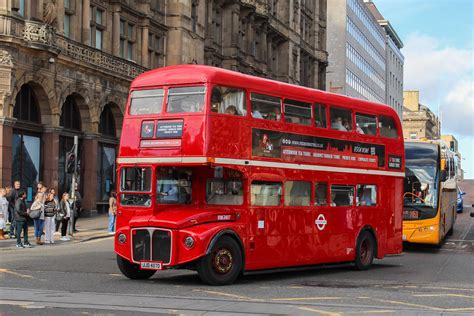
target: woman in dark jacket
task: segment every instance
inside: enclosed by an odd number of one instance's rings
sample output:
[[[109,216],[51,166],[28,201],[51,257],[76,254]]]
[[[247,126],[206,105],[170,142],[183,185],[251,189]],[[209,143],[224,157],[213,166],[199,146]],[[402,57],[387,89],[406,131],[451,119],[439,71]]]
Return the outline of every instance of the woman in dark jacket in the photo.
[[[54,193],[49,192],[47,197],[45,201],[44,208],[44,212],[45,220],[44,224],[45,234],[45,243],[49,243],[53,244],[54,242],[55,221],[55,217],[57,210],[56,202],[54,198]]]
[[[18,200],[15,203],[14,213],[14,217],[16,224],[16,228],[17,248],[30,248],[32,247],[28,241],[28,229],[27,220],[28,216],[27,209],[25,201],[26,197],[26,191],[20,191]],[[21,233],[22,229],[24,236],[24,244],[21,243]]]

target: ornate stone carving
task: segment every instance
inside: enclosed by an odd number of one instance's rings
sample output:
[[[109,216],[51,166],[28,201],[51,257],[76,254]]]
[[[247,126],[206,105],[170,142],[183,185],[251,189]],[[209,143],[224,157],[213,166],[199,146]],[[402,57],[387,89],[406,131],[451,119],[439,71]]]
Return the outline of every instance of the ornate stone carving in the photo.
[[[56,26],[57,22],[57,15],[56,0],[52,0],[45,5],[45,6],[43,19],[45,23],[51,26]]]
[[[55,32],[54,28],[47,24],[43,24],[27,21],[25,21],[25,25],[23,33],[23,37],[26,41],[34,43],[38,43],[51,46],[55,46],[56,42],[55,36]]]
[[[4,65],[13,66],[13,59],[11,55],[8,51],[4,50],[0,50],[0,64]]]

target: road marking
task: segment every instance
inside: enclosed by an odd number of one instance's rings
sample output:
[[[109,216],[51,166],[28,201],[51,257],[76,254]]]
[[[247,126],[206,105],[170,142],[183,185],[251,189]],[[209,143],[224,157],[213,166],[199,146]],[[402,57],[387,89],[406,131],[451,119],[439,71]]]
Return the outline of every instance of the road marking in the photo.
[[[412,296],[417,297],[454,297],[469,298],[473,298],[474,300],[474,296],[464,295],[460,294],[442,293],[444,294],[416,294]]]
[[[446,309],[445,311],[453,312],[460,311],[474,311],[474,307],[470,307],[466,308],[456,308]]]
[[[368,311],[354,311],[344,312],[344,314],[372,314],[393,313],[397,312],[394,310],[372,310]]]
[[[192,291],[197,292],[202,292],[204,293],[218,295],[222,296],[229,297],[241,300],[254,301],[265,301],[261,299],[255,299],[248,297],[234,294],[221,292],[204,290],[197,289],[193,289]]]
[[[15,272],[11,271],[7,269],[0,268],[0,273],[5,273],[21,277],[26,278],[34,279],[35,278],[29,275],[23,274],[22,274]]]
[[[273,301],[296,301],[313,300],[338,300],[342,298],[340,297],[304,297],[302,298],[275,298],[270,300]]]
[[[306,311],[308,311],[316,313],[323,315],[332,316],[341,316],[342,314],[340,313],[327,311],[321,310],[316,309],[307,307],[299,307],[298,309]]]
[[[445,290],[462,291],[470,291],[474,292],[474,289],[457,288],[440,287],[421,287],[424,289],[428,289]]]
[[[445,309],[429,306],[411,303],[397,301],[391,300],[385,300],[381,299],[371,298],[371,300],[373,300],[381,302],[395,304],[408,306],[421,308],[431,310],[442,311],[446,310]]]

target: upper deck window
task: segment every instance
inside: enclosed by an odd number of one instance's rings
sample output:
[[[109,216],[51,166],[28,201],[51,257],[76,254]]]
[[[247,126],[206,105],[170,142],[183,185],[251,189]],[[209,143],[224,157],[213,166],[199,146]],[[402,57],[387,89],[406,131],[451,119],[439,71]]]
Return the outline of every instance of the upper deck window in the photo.
[[[151,90],[138,90],[132,91],[131,95],[130,114],[133,115],[139,115],[154,114],[161,113],[163,104],[164,90],[162,89],[155,89]]]
[[[190,87],[170,88],[168,94],[168,98],[167,113],[193,112],[202,112],[205,103],[204,99],[205,95],[205,86],[199,86],[197,87]]]
[[[245,101],[245,91],[240,89],[217,86],[213,88],[211,100],[211,111],[226,114],[245,116],[247,113]]]
[[[316,127],[325,128],[327,127],[326,108],[326,106],[321,104],[315,104],[314,109],[314,115],[315,125]]]
[[[384,137],[392,138],[396,138],[399,136],[398,135],[395,123],[392,117],[380,116],[379,119],[379,123],[380,135]]]
[[[352,112],[349,110],[338,108],[330,108],[331,129],[342,131],[352,131]]]
[[[360,134],[372,135],[376,135],[376,117],[371,115],[356,113],[356,132]]]
[[[294,100],[284,99],[284,105],[285,121],[287,122],[306,125],[311,125],[311,104],[309,103]]]
[[[269,120],[280,121],[281,117],[281,98],[277,97],[264,95],[260,94],[252,93],[251,96],[251,109],[253,118],[265,119]]]

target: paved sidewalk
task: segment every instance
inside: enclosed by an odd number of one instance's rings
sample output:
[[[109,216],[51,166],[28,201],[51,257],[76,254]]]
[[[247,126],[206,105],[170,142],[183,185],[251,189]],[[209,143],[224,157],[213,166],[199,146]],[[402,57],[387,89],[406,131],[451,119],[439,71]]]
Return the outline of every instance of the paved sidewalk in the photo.
[[[108,214],[104,214],[96,216],[87,218],[79,218],[75,228],[80,232],[74,234],[68,242],[60,240],[60,234],[54,234],[55,243],[61,244],[64,243],[76,243],[83,242],[94,239],[103,238],[112,238],[113,235],[108,234],[107,230],[108,220]],[[0,240],[0,250],[16,248],[16,239],[9,239],[7,240]],[[29,225],[28,231],[28,235],[30,243],[34,246],[42,247],[35,244],[34,231],[34,227]]]

